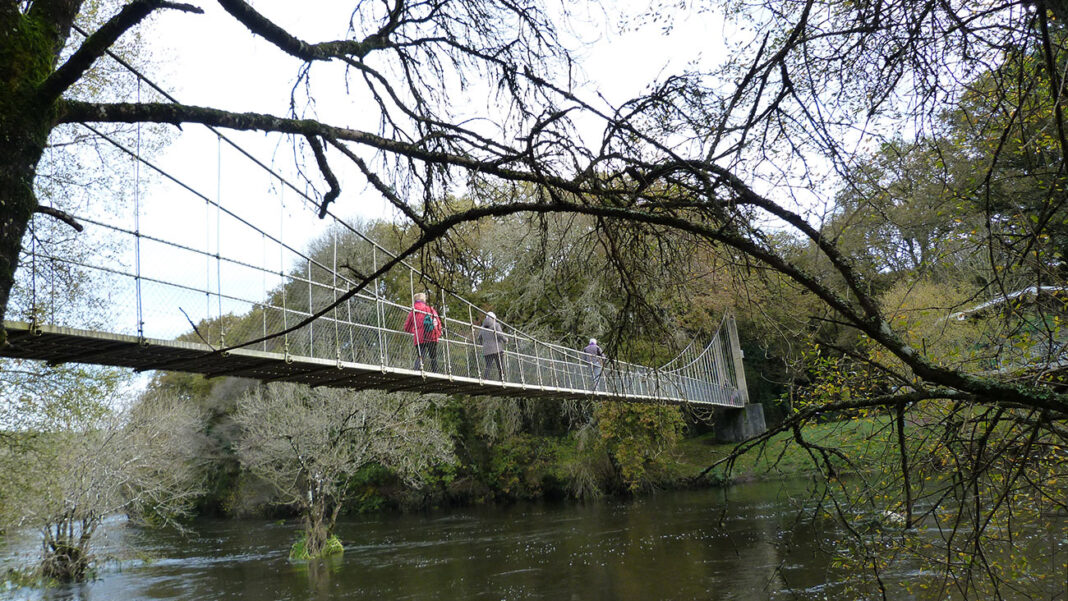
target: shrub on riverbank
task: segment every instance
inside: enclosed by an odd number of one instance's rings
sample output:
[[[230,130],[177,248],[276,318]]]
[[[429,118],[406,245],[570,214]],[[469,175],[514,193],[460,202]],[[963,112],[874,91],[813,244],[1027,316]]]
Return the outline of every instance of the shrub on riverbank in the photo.
[[[840,450],[859,469],[874,469],[883,463],[896,442],[891,438],[890,421],[885,415],[812,424],[804,428],[805,439],[811,443]],[[791,433],[783,432],[770,438],[761,450],[754,450],[738,457],[729,473],[723,465],[709,471],[704,479],[704,483],[722,483],[795,477],[818,473],[819,469],[809,451],[797,444]],[[683,440],[679,446],[679,454],[674,467],[678,476],[691,478],[729,455],[736,448],[735,444],[718,444],[710,434]]]
[[[745,481],[784,479],[816,474],[819,470],[805,449],[797,445],[789,432],[772,437],[762,451],[747,454],[738,459],[729,475],[721,467],[700,478],[695,478],[703,469],[728,455],[736,446],[717,442],[711,433],[680,439],[674,448],[661,454],[654,469],[646,470],[641,488],[629,488],[616,472],[610,455],[575,432],[564,436],[520,434],[481,449],[483,463],[468,463],[439,470],[429,489],[418,493],[399,487],[382,472],[378,473],[380,487],[365,488],[364,502],[348,509],[353,512],[399,507],[418,508],[429,506],[480,504],[521,500],[556,499],[584,500],[607,495],[636,495],[644,491],[687,488]],[[806,439],[821,445],[837,447],[847,454],[858,468],[872,469],[881,464],[892,445],[886,417],[874,417],[830,422],[811,426],[805,430]]]
[[[37,570],[46,581],[77,582],[91,579],[96,558],[93,550],[97,530],[109,515],[124,514],[144,525],[170,525],[189,515],[192,500],[199,492],[197,446],[192,443],[200,417],[196,410],[167,395],[145,395],[135,404],[117,411],[96,397],[96,391],[88,391],[83,398],[45,396],[33,415],[24,410],[27,421],[19,437],[5,439],[0,447],[0,522],[15,529],[34,529],[40,533],[41,555]],[[118,397],[117,386],[106,391]]]
[[[514,434],[491,443],[467,441],[463,460],[435,466],[424,475],[422,489],[411,488],[398,476],[380,465],[369,466],[350,479],[348,500],[342,511],[349,514],[536,500],[587,500],[609,495],[639,495],[649,491],[720,485],[732,482],[781,479],[810,475],[818,471],[809,454],[786,433],[771,438],[762,452],[749,453],[738,459],[729,475],[720,467],[701,478],[695,478],[703,469],[728,455],[736,446],[717,442],[711,433],[679,439],[675,447],[658,455],[657,463],[644,472],[640,488],[632,489],[623,481],[606,450],[578,432],[561,435]],[[806,428],[806,440],[842,449],[856,465],[871,468],[879,464],[892,443],[887,435],[887,419],[878,417],[823,423]]]
[[[419,487],[375,461],[342,478],[343,502],[339,513],[351,514],[377,511],[549,499],[589,499],[607,495],[629,496],[652,490],[702,486],[733,480],[788,477],[814,470],[812,459],[785,434],[772,438],[763,452],[740,457],[730,475],[714,469],[707,477],[694,478],[707,467],[728,454],[734,445],[718,445],[710,432],[683,436],[683,418],[675,407],[600,404],[581,401],[561,405],[529,400],[455,397],[437,405],[433,415],[451,441],[453,458],[424,467],[419,473]],[[156,385],[165,388],[179,388],[223,425],[210,429],[217,439],[205,475],[213,497],[199,507],[203,512],[246,517],[292,517],[295,507],[280,504],[273,490],[237,462],[235,452],[248,432],[233,423],[232,413],[239,403],[228,397],[241,387],[224,385],[229,379],[220,379],[197,386],[183,385],[183,379],[169,374]],[[816,424],[808,437],[857,455],[859,461],[886,443],[871,441],[871,434],[885,423],[872,419]],[[873,448],[857,448],[864,441]]]

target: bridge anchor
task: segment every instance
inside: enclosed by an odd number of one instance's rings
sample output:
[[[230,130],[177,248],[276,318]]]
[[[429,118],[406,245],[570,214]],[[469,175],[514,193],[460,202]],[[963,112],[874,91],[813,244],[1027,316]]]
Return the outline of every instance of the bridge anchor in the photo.
[[[743,441],[763,433],[767,430],[762,404],[756,403],[748,403],[741,408],[715,408],[713,416],[714,423],[713,428],[715,437],[718,442],[728,442],[733,443]]]

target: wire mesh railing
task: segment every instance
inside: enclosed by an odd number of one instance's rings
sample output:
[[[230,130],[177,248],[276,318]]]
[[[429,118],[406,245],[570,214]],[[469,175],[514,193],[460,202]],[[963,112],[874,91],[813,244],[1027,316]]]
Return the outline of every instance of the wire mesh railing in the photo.
[[[24,272],[19,280],[36,280],[36,295],[16,294],[17,299],[50,299],[43,304],[16,302],[12,315],[45,324],[156,339],[201,342],[215,348],[241,345],[250,340],[264,339],[249,347],[290,360],[308,357],[391,370],[467,379],[489,386],[511,387],[511,394],[535,393],[540,390],[573,391],[576,395],[734,406],[744,405],[744,393],[736,375],[728,332],[733,323],[726,319],[709,346],[662,369],[591,356],[585,352],[536,339],[502,323],[500,333],[486,327],[486,313],[447,291],[429,299],[437,312],[440,331],[429,351],[421,349],[414,333],[403,328],[410,314],[422,315],[409,305],[369,293],[352,296],[301,328],[280,334],[292,325],[306,320],[316,311],[331,304],[349,289],[324,283],[313,258],[306,259],[306,267],[279,274],[232,261],[218,281],[211,277],[211,287],[164,279],[167,275],[143,268],[139,276],[122,259],[103,254],[91,260],[78,260],[37,252],[36,265],[49,265],[39,276],[61,265],[68,271],[78,271],[81,285],[99,292],[83,311],[57,310],[54,298],[65,296],[53,287],[54,278],[36,277]],[[259,272],[262,280],[271,274],[275,284],[259,287],[267,292],[258,296],[250,286],[227,285],[228,277],[242,270]],[[455,319],[449,312],[464,306],[468,319]],[[497,351],[487,352],[487,333],[495,339]],[[178,254],[204,254],[193,250],[171,247]],[[105,307],[109,316],[101,321],[101,313],[92,307]],[[142,252],[152,253],[152,245],[141,242]],[[87,224],[86,231],[102,226]]]

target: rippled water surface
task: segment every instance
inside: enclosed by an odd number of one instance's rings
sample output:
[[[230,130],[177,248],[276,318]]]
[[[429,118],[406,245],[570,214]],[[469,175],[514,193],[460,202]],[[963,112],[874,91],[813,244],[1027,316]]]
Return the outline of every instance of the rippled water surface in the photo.
[[[806,497],[803,485],[753,484],[731,489],[665,493],[632,502],[607,501],[582,505],[521,505],[351,519],[341,522],[338,533],[346,547],[345,555],[323,562],[291,563],[286,556],[297,530],[297,524],[260,521],[200,521],[185,535],[134,528],[118,520],[108,523],[98,551],[113,557],[91,583],[46,591],[30,589],[0,591],[0,598],[66,600],[156,599],[192,600],[417,599],[710,599],[735,600],[847,598],[836,573],[818,547],[825,536],[797,518],[798,502]],[[0,567],[33,557],[32,540],[25,536],[0,546]],[[889,584],[914,575],[903,573],[884,575]]]

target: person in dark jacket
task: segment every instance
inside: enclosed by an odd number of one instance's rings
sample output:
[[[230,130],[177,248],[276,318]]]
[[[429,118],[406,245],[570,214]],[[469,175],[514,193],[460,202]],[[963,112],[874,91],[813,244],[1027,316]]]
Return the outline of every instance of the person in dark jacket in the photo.
[[[485,363],[485,371],[483,375],[488,379],[495,374],[498,380],[504,381],[503,362],[505,343],[503,331],[493,311],[488,311],[480,329],[478,339],[481,344]]]
[[[424,362],[428,363],[429,371],[438,372],[437,342],[442,332],[441,320],[436,310],[426,303],[426,293],[416,293],[414,297],[413,308],[406,318],[403,328],[405,332],[412,334],[416,352],[415,369],[424,370]]]
[[[589,338],[589,344],[583,349],[586,361],[590,366],[593,379],[593,385],[592,390],[599,391],[603,373],[603,366],[606,356],[595,338]]]

